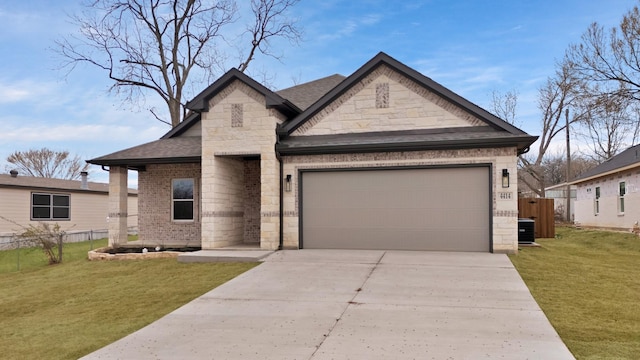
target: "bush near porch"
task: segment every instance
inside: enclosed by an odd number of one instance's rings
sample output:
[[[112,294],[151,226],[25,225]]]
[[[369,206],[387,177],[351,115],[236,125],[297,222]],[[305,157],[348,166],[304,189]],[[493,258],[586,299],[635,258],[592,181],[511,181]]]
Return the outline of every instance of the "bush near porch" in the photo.
[[[15,271],[16,255],[15,250],[0,251],[0,338],[1,359],[65,359],[78,358],[98,349],[156,320],[186,303],[257,265],[253,263],[179,263],[174,259],[118,261],[86,261],[90,243],[65,244],[63,263],[49,266],[41,249],[21,249],[21,271]],[[93,242],[93,248],[107,242],[102,240]]]
[[[532,294],[563,340],[577,359],[637,359],[640,352],[640,237],[630,233],[589,230],[578,230],[566,227],[557,229],[556,239],[536,239],[541,248],[521,248],[519,254],[510,257]]]

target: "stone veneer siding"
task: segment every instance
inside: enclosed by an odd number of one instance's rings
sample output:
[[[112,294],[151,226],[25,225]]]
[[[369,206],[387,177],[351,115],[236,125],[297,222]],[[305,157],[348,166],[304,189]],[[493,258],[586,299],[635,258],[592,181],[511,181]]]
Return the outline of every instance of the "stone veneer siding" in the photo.
[[[486,126],[485,122],[475,117],[448,100],[430,91],[408,78],[386,66],[380,66],[293,132],[293,136],[308,135],[321,135],[345,133],[357,133],[383,131],[391,131],[474,126]]]
[[[164,164],[160,165],[148,165],[145,170],[138,173],[138,187],[139,191],[138,208],[139,240],[149,245],[180,245],[199,246],[201,237],[200,220],[200,187],[201,168],[200,164]],[[194,178],[194,221],[172,221],[172,180],[180,178]]]
[[[245,214],[245,185],[244,158],[259,158],[259,198],[250,200],[259,204],[259,233],[260,247],[264,249],[277,249],[279,244],[279,163],[274,151],[276,140],[276,126],[286,118],[276,110],[266,108],[266,100],[264,96],[240,81],[234,81],[212,98],[209,102],[209,111],[202,114],[202,247],[206,249],[220,248],[245,242],[245,230],[252,232],[258,230],[254,225],[246,223],[257,214]],[[242,104],[242,115],[243,119],[241,127],[231,127],[232,120],[237,114],[234,110],[234,104]],[[251,242],[255,239],[254,234],[248,234]],[[255,178],[247,181],[255,183]]]
[[[501,184],[501,175],[502,169],[506,168],[513,177],[517,172],[517,148],[500,148],[498,149],[473,149],[379,153],[345,154],[306,156],[288,156],[283,158],[284,174],[291,174],[293,178],[292,191],[284,193],[284,248],[299,248],[299,200],[298,171],[308,169],[374,168],[382,167],[424,166],[482,164],[492,164],[492,214],[493,218],[492,237],[492,247],[494,252],[511,253],[516,253],[518,248],[517,237],[517,184],[512,180],[509,189],[502,189]]]

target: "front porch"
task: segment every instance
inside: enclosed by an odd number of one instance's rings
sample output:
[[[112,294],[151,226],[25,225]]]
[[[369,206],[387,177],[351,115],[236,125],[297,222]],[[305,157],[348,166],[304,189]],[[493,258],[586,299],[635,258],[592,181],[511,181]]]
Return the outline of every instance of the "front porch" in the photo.
[[[255,154],[214,156],[210,170],[203,172],[201,163],[179,164],[153,164],[138,168],[139,206],[139,244],[155,247],[190,247],[197,246],[203,249],[250,250],[258,249],[275,250],[279,244],[278,230],[279,222],[279,181],[277,177],[279,165],[276,159],[266,160]],[[127,167],[110,166],[110,197],[109,246],[127,244],[126,231],[121,231],[126,219],[127,197],[122,195],[122,188],[126,191],[128,182]],[[177,182],[193,184],[192,189],[184,193],[184,189],[175,187]]]

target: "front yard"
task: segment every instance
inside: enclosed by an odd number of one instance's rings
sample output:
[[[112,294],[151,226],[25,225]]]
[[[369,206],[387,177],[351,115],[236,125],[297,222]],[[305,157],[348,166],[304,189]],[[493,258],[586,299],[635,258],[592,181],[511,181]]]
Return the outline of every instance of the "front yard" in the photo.
[[[632,234],[567,228],[557,228],[557,239],[537,239],[542,248],[521,248],[519,254],[511,257],[512,261],[537,301],[565,343],[577,359],[638,359],[640,352],[640,238]]]
[[[22,249],[20,255],[13,251],[0,251],[0,358],[13,359],[75,359],[100,348],[150,323],[186,303],[257,265],[240,263],[190,264],[179,263],[174,259],[90,262],[86,260],[89,243],[68,244],[62,264],[50,266],[41,251],[34,249]],[[22,270],[16,272],[16,265],[19,258]],[[102,243],[94,243],[95,248]]]
[[[47,266],[45,257],[38,250],[0,251],[0,346],[2,358],[68,359],[80,357],[144,326],[200,295],[256,265],[247,263],[184,264],[172,259],[114,262],[90,262],[85,260],[89,243],[68,244],[62,265]],[[523,248],[511,258],[536,300],[571,351],[579,359],[636,359],[640,353],[640,238],[631,234],[557,228],[557,239],[538,239],[541,248]],[[21,271],[16,271],[19,260]],[[103,246],[94,242],[93,247]]]

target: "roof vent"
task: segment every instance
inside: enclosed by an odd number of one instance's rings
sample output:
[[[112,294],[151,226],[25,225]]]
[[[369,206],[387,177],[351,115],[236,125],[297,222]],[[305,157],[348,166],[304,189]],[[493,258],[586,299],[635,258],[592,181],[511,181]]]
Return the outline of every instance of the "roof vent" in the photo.
[[[11,170],[10,172],[10,176],[14,178],[17,178],[18,174],[18,171],[16,170]]]
[[[81,174],[81,189],[88,190],[88,183],[87,179],[88,175],[88,172],[84,171],[82,171]]]

